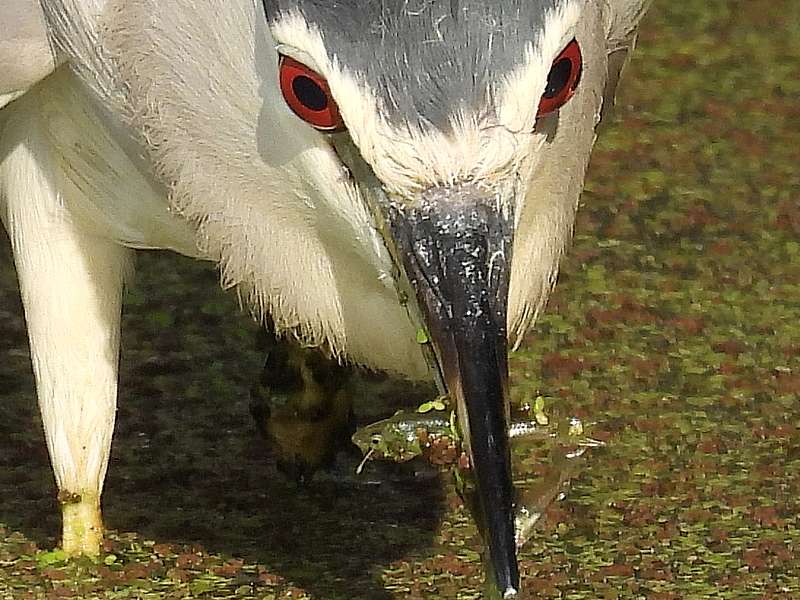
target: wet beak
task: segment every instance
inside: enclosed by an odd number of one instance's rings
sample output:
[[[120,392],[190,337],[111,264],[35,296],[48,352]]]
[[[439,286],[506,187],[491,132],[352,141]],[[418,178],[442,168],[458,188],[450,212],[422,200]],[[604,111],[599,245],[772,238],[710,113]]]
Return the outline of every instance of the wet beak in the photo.
[[[504,197],[471,184],[454,187],[439,187],[424,192],[413,205],[392,205],[389,210],[388,223],[397,257],[413,287],[449,394],[456,402],[459,421],[474,472],[476,516],[488,547],[489,568],[503,598],[517,598],[519,578],[514,535],[514,498],[507,428],[508,417],[507,384],[508,377],[506,316],[513,230],[513,217]]]

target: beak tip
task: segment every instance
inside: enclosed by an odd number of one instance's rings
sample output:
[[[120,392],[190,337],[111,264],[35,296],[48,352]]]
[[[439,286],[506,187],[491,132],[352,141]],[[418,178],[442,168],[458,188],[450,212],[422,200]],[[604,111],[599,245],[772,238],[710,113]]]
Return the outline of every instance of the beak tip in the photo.
[[[469,183],[435,188],[423,192],[417,202],[409,206],[391,205],[388,216],[394,245],[401,256],[403,270],[412,285],[448,390],[456,400],[474,480],[476,517],[487,547],[487,576],[492,578],[491,598],[518,598],[519,578],[514,530],[514,493],[507,433],[508,389],[507,335],[506,328],[511,253],[514,224],[512,211],[498,196],[496,191]]]

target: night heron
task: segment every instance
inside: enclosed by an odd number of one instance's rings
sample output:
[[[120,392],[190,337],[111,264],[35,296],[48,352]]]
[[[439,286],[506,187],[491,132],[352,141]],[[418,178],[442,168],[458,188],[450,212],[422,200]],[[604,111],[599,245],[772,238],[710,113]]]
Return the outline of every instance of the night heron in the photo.
[[[420,379],[439,375],[455,400],[476,475],[479,517],[485,522],[490,561],[502,594],[513,598],[519,586],[513,531],[513,494],[507,436],[507,353],[543,306],[570,234],[596,127],[610,100],[648,0],[338,0],[227,0],[5,0],[0,10],[0,205],[13,248],[27,320],[39,401],[63,510],[63,547],[68,553],[97,552],[102,533],[99,504],[114,422],[122,290],[134,248],[164,248],[218,262],[224,286],[235,286],[257,316],[271,318],[277,330],[342,359]]]

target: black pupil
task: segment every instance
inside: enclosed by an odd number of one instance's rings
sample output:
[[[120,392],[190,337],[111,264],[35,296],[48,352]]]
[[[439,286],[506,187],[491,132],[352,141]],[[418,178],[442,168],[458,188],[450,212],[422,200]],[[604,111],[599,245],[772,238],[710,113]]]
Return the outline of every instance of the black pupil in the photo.
[[[548,76],[547,85],[544,94],[544,98],[551,99],[557,96],[565,87],[569,82],[572,71],[572,62],[567,58],[563,58],[554,64]]]
[[[297,99],[308,109],[314,111],[321,111],[326,109],[328,105],[328,99],[324,90],[315,82],[309,77],[303,75],[299,75],[292,80],[292,90]]]

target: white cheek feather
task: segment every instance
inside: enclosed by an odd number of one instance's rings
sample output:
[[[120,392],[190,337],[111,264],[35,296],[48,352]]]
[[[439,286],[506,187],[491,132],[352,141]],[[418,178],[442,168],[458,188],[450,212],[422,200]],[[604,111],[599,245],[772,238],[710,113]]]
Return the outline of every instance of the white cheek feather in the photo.
[[[574,36],[577,23],[584,9],[585,0],[574,0],[560,6],[560,10],[548,14],[539,43],[535,46],[531,44],[527,49],[524,64],[506,77],[497,90],[499,101],[499,117],[502,124],[509,129],[516,132],[533,131],[536,119],[539,99],[544,92],[547,79],[553,61]]]
[[[509,335],[513,343],[519,344],[528,326],[542,309],[555,282],[560,259],[571,236],[575,213],[592,147],[606,78],[605,41],[602,16],[605,4],[588,2],[584,5],[579,18],[573,22],[565,19],[563,32],[554,31],[550,55],[545,55],[543,63],[549,66],[564,46],[574,37],[581,43],[584,59],[583,71],[580,84],[574,96],[552,118],[557,119],[555,128],[549,138],[536,133],[540,146],[532,155],[524,199],[518,203],[518,222],[509,295]]]

